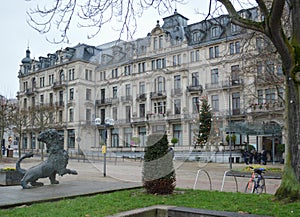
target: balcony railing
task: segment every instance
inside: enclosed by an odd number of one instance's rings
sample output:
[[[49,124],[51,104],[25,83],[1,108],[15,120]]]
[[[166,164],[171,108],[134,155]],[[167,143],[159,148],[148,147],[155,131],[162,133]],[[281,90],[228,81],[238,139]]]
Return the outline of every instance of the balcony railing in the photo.
[[[58,89],[62,89],[66,87],[66,85],[65,81],[57,81],[59,82],[54,82],[52,88],[56,90]]]
[[[144,94],[139,94],[136,99],[138,101],[146,101],[147,98],[146,93],[142,93]]]
[[[159,92],[151,92],[150,94],[150,98],[153,99],[162,99],[166,98],[166,94],[165,91],[161,91]]]
[[[202,85],[198,84],[200,85],[193,85],[187,86],[187,90],[190,92],[202,92],[203,90],[203,89]]]

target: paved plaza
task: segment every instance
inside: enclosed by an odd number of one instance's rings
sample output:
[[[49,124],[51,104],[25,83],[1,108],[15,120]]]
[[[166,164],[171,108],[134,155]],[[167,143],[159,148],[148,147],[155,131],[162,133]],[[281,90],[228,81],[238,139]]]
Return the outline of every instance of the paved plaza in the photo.
[[[36,202],[56,200],[63,198],[97,194],[98,193],[114,191],[124,189],[142,187],[142,174],[143,162],[138,159],[107,158],[106,163],[106,175],[104,178],[104,165],[102,159],[83,160],[73,159],[69,160],[68,168],[77,170],[78,175],[66,175],[62,177],[58,176],[60,184],[56,185],[50,185],[49,179],[40,179],[39,181],[44,182],[44,186],[31,189],[24,189],[20,186],[0,186],[0,207],[8,207],[17,206],[25,204],[30,204]],[[176,172],[176,188],[184,188],[195,189],[224,191],[235,192],[243,192],[248,178],[238,177],[236,183],[234,177],[228,176],[224,177],[224,173],[229,170],[229,163],[216,163],[188,162],[175,160],[174,164]],[[279,186],[281,181],[280,179],[266,179],[267,194],[274,194],[276,190]],[[38,158],[24,160],[21,165],[24,168],[29,168],[41,162]],[[15,167],[15,159],[9,162],[1,163],[1,167]],[[231,168],[236,169],[246,166],[244,164],[239,164],[233,163]],[[195,180],[199,170],[198,182],[195,185]],[[266,166],[284,167],[280,164]]]

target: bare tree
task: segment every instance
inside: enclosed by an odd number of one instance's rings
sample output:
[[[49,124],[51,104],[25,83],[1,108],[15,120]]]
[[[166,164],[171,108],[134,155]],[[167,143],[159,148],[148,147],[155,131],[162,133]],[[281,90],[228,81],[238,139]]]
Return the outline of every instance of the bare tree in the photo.
[[[45,2],[43,6],[39,1],[36,6],[31,8],[27,13],[29,17],[27,21],[30,26],[41,33],[50,35],[50,34],[53,29],[60,32],[60,34],[55,34],[55,37],[51,39],[47,38],[48,41],[56,43],[69,42],[69,34],[70,28],[76,27],[89,28],[90,34],[87,38],[92,38],[99,33],[103,25],[107,24],[111,25],[111,21],[116,21],[117,24],[115,28],[119,35],[126,34],[127,38],[131,39],[137,28],[137,19],[143,15],[144,11],[153,8],[157,10],[158,14],[162,14],[173,9],[174,2],[183,3],[187,0],[161,0],[157,1],[149,0],[141,0],[137,1],[131,0],[122,1],[114,0],[98,0],[94,1],[86,0],[56,0],[50,2]],[[34,0],[26,0],[30,2]]]

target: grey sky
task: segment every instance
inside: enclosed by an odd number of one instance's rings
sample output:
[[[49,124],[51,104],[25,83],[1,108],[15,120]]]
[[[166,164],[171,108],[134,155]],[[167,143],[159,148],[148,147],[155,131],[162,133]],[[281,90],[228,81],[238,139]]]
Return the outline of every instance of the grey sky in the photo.
[[[96,37],[92,39],[87,39],[87,31],[83,29],[73,29],[70,35],[70,44],[52,44],[46,41],[45,36],[40,34],[27,25],[26,20],[26,10],[35,2],[28,2],[24,0],[10,0],[1,2],[1,11],[0,15],[1,25],[1,32],[0,37],[2,44],[2,48],[0,53],[1,57],[0,86],[0,95],[10,98],[15,98],[18,90],[19,90],[18,76],[19,66],[22,60],[25,56],[25,52],[28,46],[31,52],[31,58],[39,59],[39,56],[44,56],[57,50],[69,46],[74,46],[79,43],[84,43],[96,46],[114,40],[118,39],[118,33],[114,32],[109,25],[102,27],[102,32]],[[208,0],[203,0],[201,1],[195,0],[190,3],[185,5],[177,4],[177,12],[190,19],[189,20],[188,25],[202,20],[203,16],[195,14],[195,9],[199,8],[200,11],[204,12],[208,10]],[[161,25],[163,23],[162,18],[171,14],[166,14],[160,17],[155,11],[147,11],[139,21],[138,26],[137,33],[134,38],[145,37],[147,33],[151,31],[156,26],[156,20],[160,20]]]

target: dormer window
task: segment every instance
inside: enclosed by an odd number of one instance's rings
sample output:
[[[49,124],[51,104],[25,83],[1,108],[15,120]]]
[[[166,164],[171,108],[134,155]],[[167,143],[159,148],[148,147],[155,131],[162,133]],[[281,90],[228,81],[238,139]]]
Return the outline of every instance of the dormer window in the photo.
[[[219,36],[220,32],[220,27],[215,26],[217,27],[212,27],[211,32],[211,37],[214,38]]]

